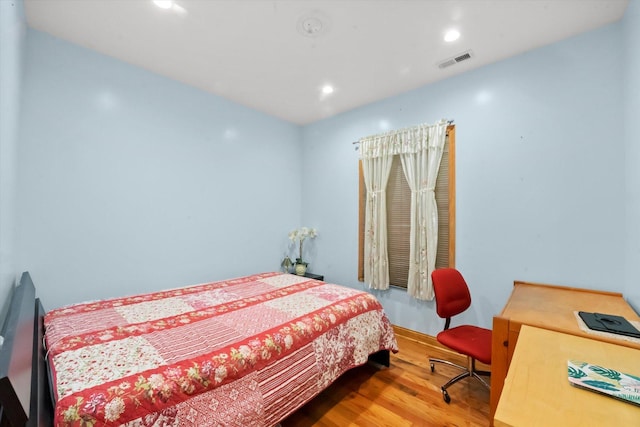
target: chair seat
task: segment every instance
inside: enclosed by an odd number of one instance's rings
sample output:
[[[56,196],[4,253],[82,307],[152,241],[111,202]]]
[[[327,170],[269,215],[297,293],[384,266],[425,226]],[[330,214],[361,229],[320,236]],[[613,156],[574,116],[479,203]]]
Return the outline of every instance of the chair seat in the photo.
[[[464,325],[445,330],[439,333],[436,338],[438,342],[460,353],[471,357],[485,364],[491,364],[492,331],[487,329],[471,325]]]

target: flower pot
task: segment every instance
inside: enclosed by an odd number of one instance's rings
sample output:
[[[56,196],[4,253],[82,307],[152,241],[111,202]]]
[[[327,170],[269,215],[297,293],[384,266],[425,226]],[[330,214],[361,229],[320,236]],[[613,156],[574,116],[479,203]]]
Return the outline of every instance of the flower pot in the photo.
[[[307,267],[306,264],[296,264],[295,267],[295,271],[296,275],[303,276],[305,275]]]

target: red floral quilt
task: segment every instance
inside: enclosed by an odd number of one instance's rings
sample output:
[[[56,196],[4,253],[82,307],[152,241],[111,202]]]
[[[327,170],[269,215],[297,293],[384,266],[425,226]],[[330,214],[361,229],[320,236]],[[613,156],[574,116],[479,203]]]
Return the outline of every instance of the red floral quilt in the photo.
[[[45,316],[46,340],[56,402],[55,422],[57,426],[267,426],[274,425],[313,398],[347,370],[366,362],[369,355],[383,349],[398,351],[392,328],[378,301],[366,292],[283,273],[266,273],[246,277],[136,296],[75,305],[51,311]]]

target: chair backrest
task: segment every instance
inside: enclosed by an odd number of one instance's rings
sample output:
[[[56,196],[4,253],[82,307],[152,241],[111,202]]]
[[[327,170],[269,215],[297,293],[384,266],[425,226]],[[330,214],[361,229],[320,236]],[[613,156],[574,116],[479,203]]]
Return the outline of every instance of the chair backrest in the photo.
[[[451,268],[436,269],[432,273],[432,280],[434,288],[437,315],[447,320],[445,329],[448,329],[451,317],[464,312],[471,304],[471,296],[467,285],[462,275],[458,270]]]

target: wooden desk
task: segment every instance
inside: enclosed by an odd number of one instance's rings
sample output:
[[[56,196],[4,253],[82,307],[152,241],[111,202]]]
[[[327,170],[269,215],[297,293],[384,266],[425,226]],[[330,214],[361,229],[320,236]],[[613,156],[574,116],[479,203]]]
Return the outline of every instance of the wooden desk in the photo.
[[[493,333],[491,375],[490,418],[493,419],[503,385],[522,325],[528,325],[574,335],[587,337],[596,340],[614,343],[634,348],[640,348],[640,344],[613,338],[609,338],[587,333],[581,330],[575,317],[574,311],[596,312],[620,315],[630,320],[639,321],[640,318],[626,301],[620,293],[609,292],[531,283],[516,281],[510,297],[501,314],[493,318]]]
[[[538,426],[542,427],[553,426],[640,426],[640,406],[625,402],[587,390],[580,389],[570,385],[567,378],[567,360],[571,359],[584,361],[631,374],[640,375],[640,350],[524,325],[521,329],[517,345],[498,405],[494,421],[495,427]]]

